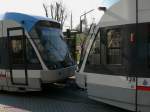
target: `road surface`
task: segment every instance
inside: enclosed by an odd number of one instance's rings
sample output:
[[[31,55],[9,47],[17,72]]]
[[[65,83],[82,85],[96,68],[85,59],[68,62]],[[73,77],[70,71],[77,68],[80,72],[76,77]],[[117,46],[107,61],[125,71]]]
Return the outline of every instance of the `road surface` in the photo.
[[[87,96],[86,91],[81,90],[76,88],[77,87],[67,86],[54,85],[41,92],[36,92],[18,93],[4,92],[0,92],[0,112],[130,112],[125,110],[124,110],[105,104],[88,99]]]

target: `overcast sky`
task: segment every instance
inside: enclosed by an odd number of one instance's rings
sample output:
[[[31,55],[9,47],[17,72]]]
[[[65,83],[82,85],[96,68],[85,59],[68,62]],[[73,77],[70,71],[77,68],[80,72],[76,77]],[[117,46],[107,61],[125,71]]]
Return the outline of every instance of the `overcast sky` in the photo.
[[[68,10],[68,14],[71,14],[72,11],[73,17],[73,27],[75,27],[78,23],[79,25],[79,21],[80,15],[81,15],[86,12],[92,9],[95,9],[94,11],[87,15],[88,20],[89,24],[95,19],[96,22],[99,21],[99,20],[101,16],[101,12],[96,9],[102,4],[101,3],[102,0],[61,0],[65,6]],[[56,1],[61,1],[59,0],[0,0],[0,11],[1,13],[10,12],[20,12],[24,13],[37,15],[44,16],[45,16],[45,12],[44,12],[42,4],[45,3],[49,3]],[[69,17],[65,25],[66,27],[70,25],[70,17]]]

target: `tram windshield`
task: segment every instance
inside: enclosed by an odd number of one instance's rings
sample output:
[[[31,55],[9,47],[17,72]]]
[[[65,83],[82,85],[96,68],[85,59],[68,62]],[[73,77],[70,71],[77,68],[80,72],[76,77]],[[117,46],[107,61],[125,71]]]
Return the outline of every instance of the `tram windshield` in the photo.
[[[55,22],[42,21],[38,23],[37,23],[33,29],[30,33],[38,49],[39,50],[42,57],[47,66],[51,69],[62,68],[60,67],[65,67],[73,65],[73,61],[71,57],[70,56],[68,48],[63,38],[63,34],[61,29],[60,28],[60,24]]]

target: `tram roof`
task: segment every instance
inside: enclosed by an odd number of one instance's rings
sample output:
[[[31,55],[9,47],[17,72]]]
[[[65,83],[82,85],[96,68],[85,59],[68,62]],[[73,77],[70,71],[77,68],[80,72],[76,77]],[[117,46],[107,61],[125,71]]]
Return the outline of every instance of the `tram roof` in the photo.
[[[7,13],[6,13],[0,16],[0,20],[13,20],[19,23],[29,32],[34,25],[39,21],[43,20],[47,21],[56,22],[58,21],[51,19],[47,17],[37,16],[20,13],[14,12],[9,12]]]
[[[136,10],[137,12],[136,7],[136,0],[115,0],[116,2],[112,5],[111,3],[111,6],[107,7],[107,5],[103,5],[108,9],[104,12],[104,14],[99,22],[99,24],[97,24],[101,27],[115,26],[120,25],[131,24],[135,24],[136,22]],[[138,0],[138,21],[139,23],[150,22],[150,8],[149,3],[150,5],[150,0]],[[111,0],[105,0],[108,1],[113,1]]]

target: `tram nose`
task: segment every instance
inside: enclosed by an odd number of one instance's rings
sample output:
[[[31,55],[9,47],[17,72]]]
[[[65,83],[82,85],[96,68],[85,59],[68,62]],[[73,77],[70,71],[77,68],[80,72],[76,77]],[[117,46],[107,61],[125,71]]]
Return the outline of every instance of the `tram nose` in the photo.
[[[64,68],[57,70],[59,69],[55,70],[46,70],[48,71],[42,70],[41,73],[41,79],[43,83],[52,83],[58,81],[63,80],[74,75],[75,73],[75,66],[71,66],[71,67]]]

